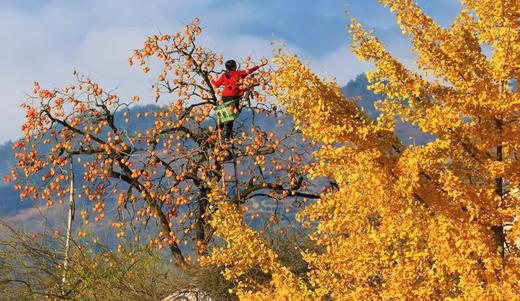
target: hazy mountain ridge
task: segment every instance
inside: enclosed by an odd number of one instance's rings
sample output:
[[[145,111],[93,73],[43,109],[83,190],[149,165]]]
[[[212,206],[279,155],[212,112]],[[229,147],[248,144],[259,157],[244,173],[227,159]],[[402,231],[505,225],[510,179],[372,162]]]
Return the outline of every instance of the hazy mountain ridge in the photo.
[[[375,107],[375,102],[379,100],[383,100],[385,96],[376,94],[366,88],[370,85],[364,73],[358,75],[355,79],[350,81],[342,90],[343,94],[349,98],[357,102],[363,109],[366,114],[367,114],[374,120],[378,119],[379,113]],[[397,135],[403,144],[408,145],[412,144],[421,145],[425,144],[433,139],[434,136],[421,132],[417,126],[402,122],[399,118],[396,121],[396,126],[395,130]]]
[[[0,146],[0,216],[10,216],[15,215],[22,210],[34,207],[32,203],[27,201],[23,202],[19,202],[18,192],[14,190],[13,185],[8,185],[1,180],[4,176],[8,175],[11,168],[17,163],[12,148],[13,142],[8,142]],[[350,81],[346,86],[342,88],[342,92],[349,98],[355,98],[358,103],[371,118],[376,119],[379,113],[374,106],[375,101],[384,98],[380,95],[376,95],[367,89],[368,82],[364,74],[360,74],[355,79]],[[397,121],[396,132],[404,144],[409,144],[413,141],[408,137],[413,137],[416,144],[425,144],[432,138],[429,135],[422,133],[414,126]],[[147,118],[133,119],[125,126],[127,131],[131,133],[137,130],[148,128],[153,126],[153,119]],[[149,105],[137,106],[130,108],[130,115],[134,117],[137,112],[154,112],[160,109],[160,105],[150,104]],[[270,124],[268,120],[260,117],[258,121],[261,126],[273,131],[274,125]],[[284,126],[291,126],[293,122],[284,122]],[[240,116],[248,118],[251,116]],[[122,118],[115,118],[121,120]]]

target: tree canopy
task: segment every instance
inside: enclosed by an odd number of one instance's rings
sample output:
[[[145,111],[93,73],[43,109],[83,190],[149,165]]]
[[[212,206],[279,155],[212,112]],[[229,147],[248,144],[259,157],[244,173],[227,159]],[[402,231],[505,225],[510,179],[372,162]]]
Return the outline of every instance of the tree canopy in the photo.
[[[313,147],[312,143],[303,140],[291,126],[275,127],[289,119],[266,100],[266,92],[271,86],[272,71],[267,68],[245,78],[240,84],[246,93],[241,103],[242,117],[236,123],[234,137],[230,143],[221,143],[221,128],[212,109],[221,102],[218,90],[209,82],[223,63],[223,56],[197,45],[197,38],[202,32],[198,19],[184,27],[183,33],[155,35],[146,38],[143,48],[135,50],[128,64],[140,66],[145,73],[151,72],[151,65],[158,66],[157,79],[153,86],[153,98],[167,102],[160,109],[144,112],[138,111],[131,117],[129,107],[141,99],[138,95],[129,100],[121,100],[115,92],[103,89],[101,85],[86,77],[76,74],[77,82],[62,88],[45,89],[35,82],[34,93],[24,105],[27,115],[23,126],[24,138],[13,144],[18,162],[7,181],[14,180],[22,198],[30,198],[45,202],[50,206],[57,202],[62,203],[70,190],[69,182],[73,172],[80,175],[75,194],[75,198],[87,200],[92,206],[80,212],[85,224],[106,219],[106,208],[115,208],[118,214],[110,216],[110,223],[120,239],[126,236],[125,229],[149,225],[154,220],[157,228],[148,245],[169,248],[177,265],[185,268],[189,266],[195,248],[197,255],[206,254],[212,243],[214,228],[207,222],[217,208],[209,208],[208,196],[215,188],[231,199],[236,206],[247,208],[252,200],[261,200],[279,209],[250,214],[251,218],[275,222],[302,201],[317,197],[306,175],[311,160],[307,150]],[[130,119],[149,119],[148,128],[134,129],[128,126]],[[252,58],[246,57],[242,65],[246,67],[253,65]],[[232,156],[226,156],[225,150],[232,150]],[[85,234],[80,227],[78,235]],[[138,242],[140,237],[130,237]],[[215,181],[219,186],[210,186]]]
[[[510,85],[520,76],[520,3],[516,1],[462,1],[465,7],[450,27],[442,28],[411,0],[379,1],[395,14],[400,28],[410,39],[418,60],[412,70],[389,53],[378,38],[353,19],[348,28],[353,40],[351,49],[359,59],[374,62],[375,70],[367,73],[371,91],[385,96],[376,104],[381,116],[372,121],[356,103],[343,97],[336,82],[320,79],[294,55],[279,55],[275,60],[278,67],[273,79],[273,92],[279,102],[295,119],[297,128],[322,145],[314,154],[319,163],[311,169],[311,175],[331,177],[338,185],[338,189],[324,193],[317,202],[308,205],[299,215],[302,225],[309,227],[310,236],[322,249],[301,251],[309,266],[308,279],[298,278],[284,267],[257,234],[241,221],[238,212],[232,220],[215,222],[218,234],[227,239],[227,246],[214,253],[211,262],[220,262],[228,268],[227,277],[237,282],[237,295],[246,300],[266,300],[285,295],[293,300],[327,299],[348,300],[514,300],[520,292],[519,250],[515,244],[520,237],[520,228],[516,222],[519,211],[518,189],[519,185],[519,92]],[[395,122],[397,118],[418,126],[420,130],[433,136],[433,140],[425,145],[404,145],[395,134]],[[257,266],[272,277],[265,282],[239,276]],[[239,259],[232,261],[224,259],[231,255]],[[226,198],[215,198],[224,203]]]

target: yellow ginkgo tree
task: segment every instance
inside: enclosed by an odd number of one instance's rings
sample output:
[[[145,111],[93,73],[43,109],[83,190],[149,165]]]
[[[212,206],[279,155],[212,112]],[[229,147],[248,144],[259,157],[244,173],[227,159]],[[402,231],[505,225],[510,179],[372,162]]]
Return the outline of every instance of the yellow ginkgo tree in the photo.
[[[324,299],[347,300],[517,300],[520,293],[520,252],[514,243],[520,239],[520,199],[517,192],[520,185],[520,98],[516,87],[520,74],[520,3],[516,0],[462,0],[463,9],[449,28],[442,28],[411,0],[379,0],[395,14],[400,28],[410,39],[417,57],[416,68],[410,69],[389,53],[378,39],[354,19],[348,28],[353,38],[351,49],[359,59],[374,63],[375,70],[367,73],[371,90],[386,96],[376,104],[382,115],[375,121],[370,119],[355,102],[345,99],[336,83],[320,79],[294,55],[279,55],[275,61],[278,65],[272,93],[293,117],[304,134],[321,143],[322,147],[315,153],[320,162],[313,170],[314,175],[331,177],[338,185],[338,189],[330,190],[300,213],[299,218],[319,247],[314,251],[303,251],[303,257],[309,265],[307,278],[299,279],[281,265],[276,255],[267,248],[260,235],[247,227],[234,207],[225,207],[230,213],[226,216],[215,216],[213,223],[219,235],[226,239],[226,246],[214,251],[209,261],[226,265],[226,276],[238,283],[237,293],[241,298],[264,300],[279,296],[296,300]],[[404,145],[394,133],[397,118],[414,125],[435,138],[425,145]],[[270,275],[269,281],[257,282],[244,276],[255,267]],[[221,198],[213,197],[214,203],[226,203]]]

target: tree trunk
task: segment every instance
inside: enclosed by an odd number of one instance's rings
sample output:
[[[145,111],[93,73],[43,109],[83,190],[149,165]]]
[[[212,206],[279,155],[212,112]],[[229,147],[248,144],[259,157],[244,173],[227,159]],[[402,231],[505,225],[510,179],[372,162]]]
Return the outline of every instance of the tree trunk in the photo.
[[[198,257],[207,255],[207,239],[206,227],[207,223],[206,218],[207,220],[206,214],[208,203],[208,190],[205,188],[200,188],[200,195],[198,199],[198,214],[196,224],[196,236],[197,246],[196,246]]]
[[[506,245],[504,229],[502,221],[500,224],[491,227],[491,229],[494,233],[495,242],[497,247],[497,251],[503,258],[505,254],[505,245]],[[501,207],[503,203],[504,194],[503,187],[503,177],[496,177],[495,189],[496,193],[499,199],[499,207]],[[503,161],[503,150],[502,141],[500,141],[496,149],[496,160],[500,162]],[[503,129],[503,120],[501,116],[500,118],[496,119],[496,127],[501,138]],[[499,89],[499,101],[501,101],[502,97],[503,82],[500,82],[498,89]]]
[[[176,242],[175,241],[172,243],[168,243],[169,248],[173,256],[174,256],[176,265],[184,269],[188,268],[189,266]],[[158,215],[162,231],[167,235],[170,235],[171,230],[168,219],[162,211],[157,204],[152,202],[148,202],[153,204],[157,215]]]
[[[504,230],[502,222],[501,224],[497,225],[491,227],[492,232],[493,230],[498,253],[503,257],[505,254],[505,235]],[[495,188],[497,196],[499,197],[499,206],[502,206],[503,199],[504,195],[503,186],[503,178],[499,176],[496,180]],[[502,149],[502,145],[497,146],[497,161],[502,161],[503,159]],[[500,125],[500,122],[497,123]]]

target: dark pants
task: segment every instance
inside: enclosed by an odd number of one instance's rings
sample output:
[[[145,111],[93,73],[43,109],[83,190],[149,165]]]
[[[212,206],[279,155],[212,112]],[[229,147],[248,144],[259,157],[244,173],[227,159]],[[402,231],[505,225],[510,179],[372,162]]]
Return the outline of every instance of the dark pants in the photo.
[[[231,121],[221,125],[222,129],[222,142],[225,142],[230,140],[233,136],[233,127],[234,121]],[[234,101],[234,104],[237,110],[239,110],[239,104],[241,97],[235,97],[223,96],[222,99],[224,103],[231,101]]]

